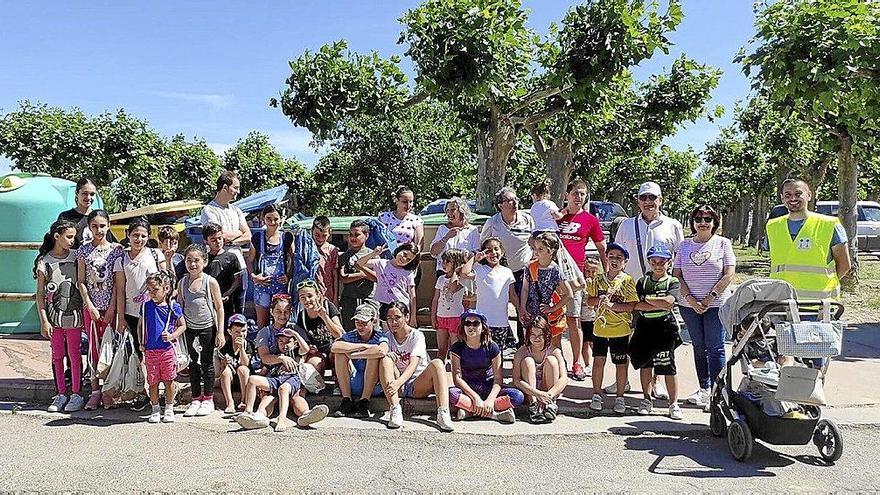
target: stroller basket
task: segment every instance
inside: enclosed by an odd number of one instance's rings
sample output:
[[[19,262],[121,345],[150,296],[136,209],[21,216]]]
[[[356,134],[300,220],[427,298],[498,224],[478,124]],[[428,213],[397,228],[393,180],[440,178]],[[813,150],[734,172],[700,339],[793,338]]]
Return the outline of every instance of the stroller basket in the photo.
[[[804,406],[809,419],[791,419],[768,415],[764,413],[760,405],[752,402],[738,393],[733,393],[732,400],[734,408],[744,416],[754,437],[774,445],[803,445],[810,442],[819,419],[819,409],[812,406]]]

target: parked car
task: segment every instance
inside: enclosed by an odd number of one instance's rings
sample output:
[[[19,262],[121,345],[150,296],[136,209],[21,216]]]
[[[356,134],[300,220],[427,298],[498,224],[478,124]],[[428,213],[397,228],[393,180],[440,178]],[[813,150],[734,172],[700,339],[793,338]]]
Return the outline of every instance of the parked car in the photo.
[[[858,248],[860,253],[875,254],[880,256],[880,203],[869,201],[857,201],[857,226]],[[822,214],[836,217],[839,212],[839,201],[817,201],[815,211]],[[768,216],[768,220],[788,214],[784,205],[775,205]]]
[[[420,216],[435,214],[441,214],[445,213],[446,203],[450,200],[446,198],[442,198],[434,201],[425,206],[419,213]],[[467,199],[467,203],[472,212],[476,212],[476,201]]]

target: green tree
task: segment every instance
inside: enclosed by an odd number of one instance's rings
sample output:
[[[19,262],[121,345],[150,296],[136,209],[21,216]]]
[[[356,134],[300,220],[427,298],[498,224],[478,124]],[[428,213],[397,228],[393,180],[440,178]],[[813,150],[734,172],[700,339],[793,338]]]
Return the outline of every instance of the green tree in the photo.
[[[836,137],[839,182],[840,217],[850,239],[849,248],[853,264],[851,286],[858,283],[857,235],[856,231],[858,188],[858,159],[864,159],[873,147],[880,129],[880,3],[861,0],[786,0],[775,2],[764,2],[758,9],[756,23],[757,33],[752,42],[751,52],[738,57],[745,70],[786,116],[794,112]]]
[[[181,133],[173,136],[166,149],[168,176],[173,178],[171,196],[176,199],[191,199],[207,201],[213,198],[215,180],[222,170],[220,158],[216,154],[207,144],[204,139],[196,139],[192,142],[187,142]]]

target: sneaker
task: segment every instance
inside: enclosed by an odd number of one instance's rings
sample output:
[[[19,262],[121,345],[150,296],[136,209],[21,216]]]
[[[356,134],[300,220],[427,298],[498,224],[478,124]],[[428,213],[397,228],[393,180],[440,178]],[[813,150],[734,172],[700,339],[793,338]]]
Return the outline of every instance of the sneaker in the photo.
[[[316,406],[302,414],[297,420],[297,425],[300,427],[305,427],[323,420],[329,414],[329,408],[324,404]]]
[[[449,409],[444,407],[440,407],[437,411],[437,423],[440,429],[446,432],[450,432],[454,431],[454,426],[451,418]]]
[[[353,412],[355,407],[354,403],[350,397],[344,397],[341,402],[339,407],[334,413],[334,417],[347,417],[351,416]]]
[[[592,375],[592,367],[590,366],[586,366],[582,369],[584,370],[584,374],[588,377],[591,377]]]
[[[601,394],[594,393],[591,400],[589,408],[594,411],[601,411],[603,408],[603,398]]]
[[[697,405],[704,405],[708,403],[710,393],[709,389],[701,388],[686,398],[686,402],[690,404]]]
[[[84,407],[84,410],[91,411],[97,409],[98,405],[100,405],[102,401],[102,395],[101,391],[95,391],[90,394],[88,399]]]
[[[136,397],[132,403],[130,407],[130,411],[140,412],[145,410],[149,404],[149,398],[145,395],[141,395]]]
[[[534,424],[544,423],[545,419],[539,403],[535,402],[529,406],[529,421]]]
[[[186,410],[183,415],[185,417],[190,417],[195,416],[199,410],[201,405],[201,401],[197,399],[193,399],[190,405]]]
[[[616,383],[613,383],[603,389],[605,393],[611,395],[615,395],[617,394],[617,390]],[[630,392],[631,388],[631,384],[627,381],[624,388],[624,393]]]
[[[213,399],[202,400],[199,407],[195,415],[198,416],[205,416],[209,415],[214,412],[215,408],[214,404]]]
[[[515,423],[516,419],[515,414],[512,407],[503,411],[493,413],[493,419],[505,424],[511,424]]]
[[[558,407],[555,401],[554,401],[544,406],[543,417],[547,422],[551,422],[555,420],[558,414]]]
[[[668,417],[674,420],[682,420],[683,418],[682,411],[677,403],[673,404],[669,407]]]
[[[653,403],[651,399],[643,399],[640,403],[637,412],[640,415],[649,415],[652,411],[653,407]]]
[[[161,419],[160,414],[160,407],[157,405],[152,407],[152,410],[148,420],[149,423],[159,423]]]
[[[355,413],[356,417],[361,418],[371,418],[372,414],[370,410],[370,399],[362,398],[357,402],[356,407]]]
[[[167,423],[171,423],[175,422],[175,415],[174,410],[172,406],[165,406],[164,414],[162,418],[162,422]]]
[[[576,362],[573,366],[571,374],[572,378],[578,381],[582,381],[586,379],[588,375],[586,373],[583,367],[580,363]]]
[[[624,413],[626,411],[626,407],[625,400],[623,397],[616,397],[615,400],[614,404],[613,409],[614,412],[620,414]]]
[[[263,413],[253,413],[245,412],[238,416],[235,420],[243,429],[257,429],[269,427],[269,420]]]
[[[654,399],[661,400],[668,400],[669,396],[663,379],[654,382],[651,395]]]
[[[457,420],[461,421],[462,420],[466,419],[466,418],[468,414],[466,410],[458,408],[457,413]]]
[[[398,404],[391,407],[390,412],[390,418],[387,424],[387,428],[392,429],[396,429],[401,427],[403,423],[403,414],[401,405]]]
[[[78,394],[72,394],[68,402],[64,408],[64,412],[75,412],[81,410],[84,404],[84,400],[82,396]]]
[[[51,412],[58,412],[62,410],[67,402],[67,398],[64,394],[60,394],[53,397],[53,401],[46,411]]]

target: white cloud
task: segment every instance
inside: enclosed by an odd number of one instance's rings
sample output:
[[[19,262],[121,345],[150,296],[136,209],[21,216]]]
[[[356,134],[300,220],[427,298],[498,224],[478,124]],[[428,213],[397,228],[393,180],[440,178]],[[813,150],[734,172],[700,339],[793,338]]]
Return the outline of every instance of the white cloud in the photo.
[[[10,159],[3,155],[0,155],[0,174],[5,174],[10,172],[14,162]]]
[[[282,153],[303,153],[314,154],[315,150],[310,145],[312,139],[312,135],[308,130],[301,128],[292,128],[288,130],[273,130],[261,131],[269,137],[269,141]]]
[[[195,93],[160,91],[148,91],[149,94],[163,98],[171,99],[190,102],[201,103],[216,109],[225,108],[229,107],[234,103],[235,99],[234,95],[228,94],[215,94]]]
[[[226,151],[234,146],[233,144],[223,143],[210,143],[210,142],[206,144],[218,155],[222,156]]]

